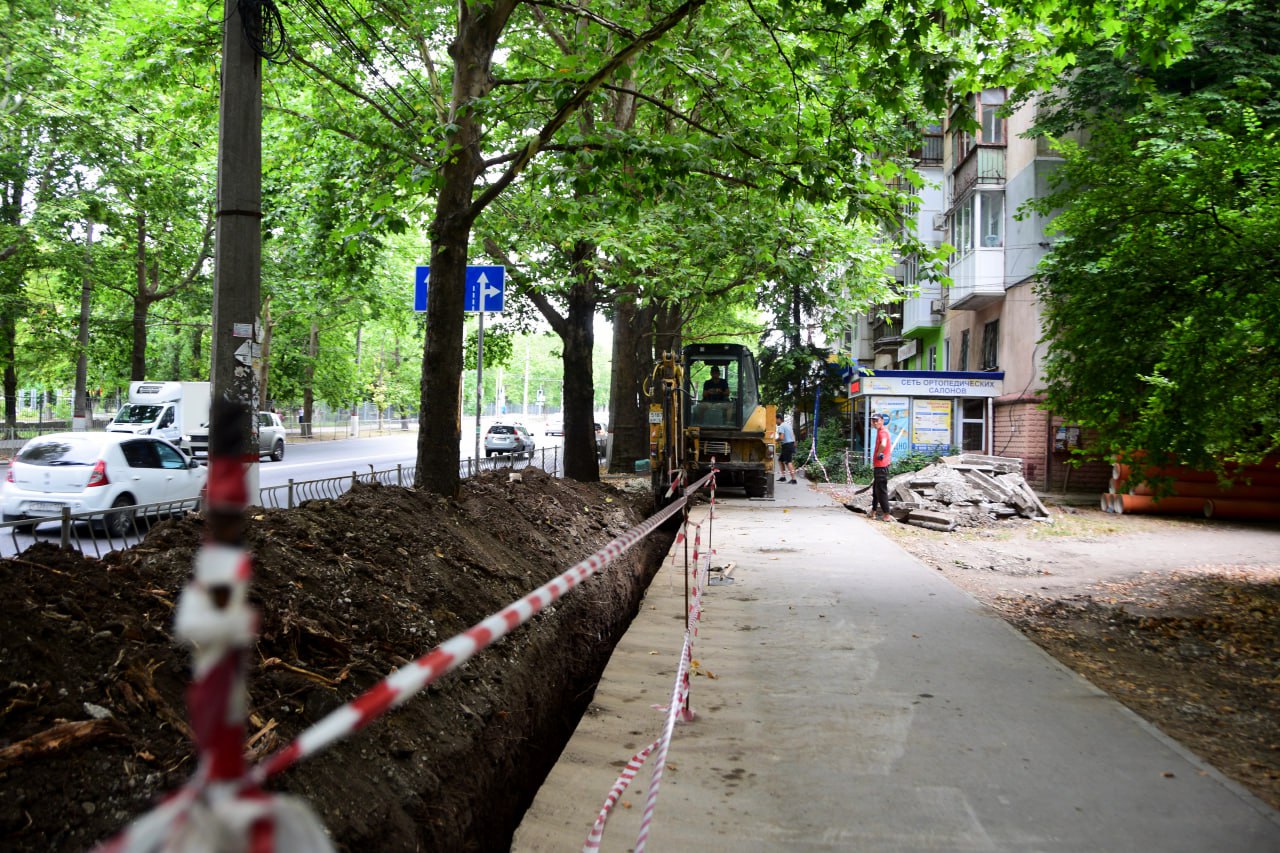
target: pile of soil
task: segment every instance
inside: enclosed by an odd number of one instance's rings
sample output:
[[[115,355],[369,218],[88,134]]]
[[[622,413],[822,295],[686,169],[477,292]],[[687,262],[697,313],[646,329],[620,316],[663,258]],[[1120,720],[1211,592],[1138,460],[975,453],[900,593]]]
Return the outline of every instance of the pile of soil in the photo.
[[[1094,509],[1050,504],[1054,524],[1010,518],[973,529],[939,532],[898,524],[877,527],[911,553],[984,602],[1040,646],[1272,806],[1280,809],[1280,526],[1271,523],[1233,524],[1201,519],[1114,515]]]
[[[502,470],[466,482],[457,501],[379,484],[361,484],[337,500],[311,501],[294,510],[253,510],[246,533],[255,558],[252,598],[261,616],[259,639],[251,655],[248,751],[255,760],[276,751],[307,727],[412,659],[553,578],[643,519],[643,508],[615,487],[559,480],[531,467],[515,482]],[[183,694],[189,675],[189,652],[175,645],[171,633],[174,607],[202,538],[199,517],[160,522],[138,547],[97,560],[42,544],[0,564],[10,606],[0,629],[0,709],[0,836],[7,851],[81,850],[109,837],[191,776],[194,766]],[[515,825],[576,724],[613,647],[635,613],[642,593],[669,545],[669,537],[650,536],[603,572],[395,712],[274,780],[273,786],[308,799],[340,850],[490,850],[507,848]]]

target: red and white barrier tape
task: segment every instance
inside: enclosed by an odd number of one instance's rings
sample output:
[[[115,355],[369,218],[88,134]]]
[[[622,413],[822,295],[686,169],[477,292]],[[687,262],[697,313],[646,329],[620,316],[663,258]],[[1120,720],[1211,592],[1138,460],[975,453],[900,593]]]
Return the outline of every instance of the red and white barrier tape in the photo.
[[[195,558],[192,577],[179,599],[175,617],[174,635],[193,648],[193,676],[186,695],[189,718],[199,757],[197,772],[182,788],[96,849],[105,853],[150,853],[176,850],[193,852],[235,850],[263,853],[279,850],[324,853],[333,849],[321,823],[305,801],[285,795],[267,793],[243,783],[245,764],[243,749],[247,700],[245,681],[246,651],[254,644],[258,617],[247,601],[253,557],[243,545],[243,519],[248,496],[245,465],[240,450],[248,416],[247,408],[220,399],[213,406],[207,501],[207,538]]]
[[[200,769],[189,783],[112,839],[94,848],[103,853],[146,853],[178,849],[194,851],[232,849],[263,853],[281,850],[331,851],[333,846],[305,800],[263,792],[259,787],[268,779],[370,723],[506,635],[615,560],[677,512],[709,478],[710,474],[688,487],[677,500],[538,589],[440,645],[301,733],[293,742],[244,774],[240,738],[230,736],[233,730],[242,733],[245,696],[242,667],[227,665],[244,650],[236,648],[247,631],[250,644],[257,619],[245,603],[251,564],[247,550],[209,544],[198,554],[186,620],[192,627],[178,630],[194,642],[211,636],[219,639],[219,647],[196,652],[196,680],[187,694],[201,757]],[[211,462],[210,504],[243,506],[244,481],[229,480],[234,466]],[[231,586],[231,606],[211,615],[204,607],[210,588]]]
[[[390,709],[401,705],[418,692],[526,622],[539,612],[606,566],[684,507],[688,494],[698,489],[707,478],[703,478],[686,490],[685,495],[543,586],[436,647],[432,651],[394,672],[351,702],[333,711],[253,769],[248,776],[250,783],[257,785],[335,742],[363,728]]]
[[[639,832],[634,849],[634,853],[643,853],[647,842],[669,746],[677,718],[682,715],[683,702],[682,691],[687,690],[687,675],[692,655],[692,637],[687,633],[676,678],[676,682],[663,731],[658,743],[644,811]]]
[[[599,849],[605,825],[613,807],[634,779],[647,757],[659,744],[655,741],[634,755],[630,759],[609,793],[583,846],[583,853],[590,853]]]
[[[681,654],[681,663],[678,669],[670,705],[654,705],[655,710],[667,711],[667,721],[662,735],[652,744],[633,756],[609,793],[583,846],[583,853],[593,853],[599,849],[605,826],[615,804],[636,776],[640,767],[651,752],[657,750],[657,757],[651,777],[641,828],[635,851],[639,853],[646,842],[656,802],[666,755],[676,721],[689,722],[696,718],[689,705],[690,685],[690,672],[693,660],[693,644],[702,611],[701,596],[702,590],[701,579],[709,576],[709,553],[706,557],[708,571],[700,571],[699,549],[701,544],[701,522],[693,523],[686,518],[685,527],[694,526],[694,558],[692,564],[690,606]],[[677,536],[676,543],[687,539],[687,534],[683,531]]]

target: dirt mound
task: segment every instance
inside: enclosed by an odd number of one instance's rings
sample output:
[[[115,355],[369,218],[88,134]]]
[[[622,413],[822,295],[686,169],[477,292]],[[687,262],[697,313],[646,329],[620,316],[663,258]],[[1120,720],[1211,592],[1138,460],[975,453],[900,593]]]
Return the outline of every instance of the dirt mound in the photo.
[[[456,502],[393,486],[361,485],[337,500],[308,502],[296,510],[254,510],[246,532],[256,560],[252,596],[261,614],[260,636],[250,664],[249,752],[259,759],[399,666],[544,583],[635,524],[644,515],[626,494],[608,486],[577,484],[528,468],[516,483],[503,470],[468,481]],[[202,537],[201,521],[195,517],[159,523],[139,547],[96,561],[43,544],[0,564],[11,608],[0,628],[0,659],[6,674],[0,697],[0,833],[8,850],[79,850],[110,836],[188,778],[194,767],[183,699],[190,656],[171,640],[172,611]],[[514,825],[578,718],[668,542],[651,537],[604,572],[388,717],[278,778],[274,786],[307,798],[341,849],[412,850],[506,849]]]

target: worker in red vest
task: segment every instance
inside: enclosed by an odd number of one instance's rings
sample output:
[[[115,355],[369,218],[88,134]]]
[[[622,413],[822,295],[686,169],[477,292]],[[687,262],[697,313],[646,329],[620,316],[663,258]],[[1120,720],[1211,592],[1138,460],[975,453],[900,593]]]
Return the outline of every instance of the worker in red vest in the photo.
[[[885,427],[883,415],[874,412],[870,419],[871,425],[875,432],[873,455],[873,479],[871,517],[876,519],[878,510],[881,514],[878,518],[883,521],[893,521],[889,511],[888,492],[888,470],[891,464],[892,451],[889,430]]]

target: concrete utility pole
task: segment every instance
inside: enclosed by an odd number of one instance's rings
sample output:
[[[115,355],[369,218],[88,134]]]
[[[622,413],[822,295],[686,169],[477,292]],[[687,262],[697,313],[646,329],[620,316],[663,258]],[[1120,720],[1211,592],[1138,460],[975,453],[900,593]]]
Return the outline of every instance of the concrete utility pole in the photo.
[[[218,154],[212,350],[212,398],[238,402],[254,413],[258,406],[257,373],[260,297],[261,218],[261,60],[245,31],[261,33],[261,20],[245,22],[240,9],[256,10],[255,5],[224,0],[224,28]],[[250,462],[246,480],[250,503],[257,503],[259,477],[257,457],[245,455]],[[256,446],[256,416],[237,421],[246,429],[241,446],[248,449]]]
[[[90,427],[90,412],[87,400],[87,350],[89,338],[89,325],[91,310],[92,278],[92,253],[94,221],[91,215],[86,221],[85,266],[82,276],[81,298],[78,333],[78,354],[76,364],[72,427],[73,431],[84,431]]]

